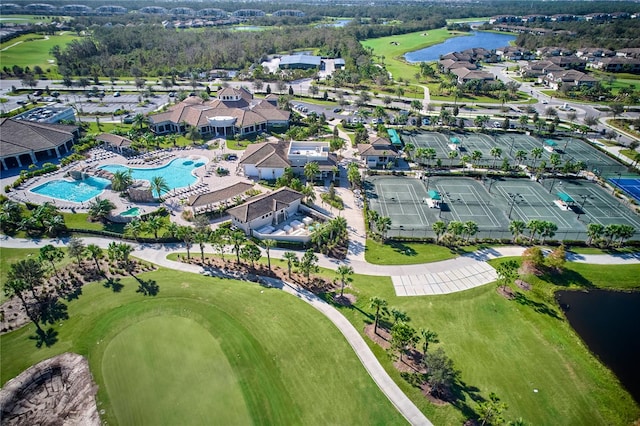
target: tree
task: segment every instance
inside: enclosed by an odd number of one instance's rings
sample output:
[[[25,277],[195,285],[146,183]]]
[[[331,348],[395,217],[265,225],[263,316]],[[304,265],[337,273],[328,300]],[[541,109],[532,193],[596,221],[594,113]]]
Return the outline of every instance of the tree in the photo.
[[[144,126],[148,122],[146,117],[141,113],[139,113],[135,115],[133,119],[133,123],[136,128],[137,126],[139,130],[142,130]]]
[[[231,233],[230,236],[229,241],[233,247],[233,251],[236,255],[236,263],[240,264],[240,250],[247,240],[247,238],[244,232],[238,230]]]
[[[518,274],[517,272],[518,266],[517,262],[514,260],[509,260],[502,262],[496,267],[496,271],[499,279],[499,284],[504,288],[510,284],[517,278]]]
[[[209,235],[210,233],[208,228],[204,229],[201,229],[196,231],[193,238],[195,243],[199,244],[200,251],[201,255],[201,259],[204,264],[205,259],[204,255],[204,251],[206,244],[209,240]]]
[[[398,321],[391,327],[391,349],[399,352],[401,363],[402,361],[402,354],[407,348],[411,347],[417,343],[417,339],[416,330],[404,321]]]
[[[587,244],[591,245],[594,242],[596,242],[601,239],[604,233],[604,229],[605,229],[604,225],[597,223],[589,223],[587,226],[587,235],[588,237]]]
[[[125,170],[119,170],[114,172],[111,179],[111,185],[113,190],[118,192],[122,192],[126,191],[128,187],[132,185],[134,181],[132,175],[132,169],[127,169]]]
[[[518,162],[518,166],[524,161],[527,159],[527,152],[524,150],[518,150],[515,155],[515,158]]]
[[[541,243],[544,244],[546,238],[550,238],[554,236],[556,231],[557,231],[558,227],[555,223],[548,221],[543,221],[541,227],[540,236],[541,234],[542,239]]]
[[[153,176],[150,181],[151,190],[157,194],[157,197],[161,202],[162,198],[162,194],[167,192],[171,189],[168,184],[166,180],[163,176]]]
[[[347,178],[349,181],[353,190],[354,186],[355,187],[359,186],[361,181],[361,176],[358,165],[356,163],[352,162],[347,167]]]
[[[390,313],[393,319],[393,325],[394,325],[399,322],[402,322],[407,323],[411,320],[408,314],[400,309],[393,307],[390,309]]]
[[[100,197],[96,197],[95,200],[89,203],[88,214],[90,219],[105,222],[107,218],[115,208],[115,206],[110,200],[106,199],[101,199]]]
[[[482,152],[478,150],[474,150],[471,155],[471,158],[475,167],[479,166],[478,165],[478,161],[482,158]]]
[[[532,219],[527,222],[526,228],[529,230],[530,235],[529,242],[532,243],[537,233],[541,232],[543,228],[543,221],[535,219]]]
[[[271,239],[266,239],[262,241],[263,245],[264,245],[267,256],[268,264],[268,269],[271,270],[270,254],[270,250],[271,248],[276,246],[277,242],[275,240]]]
[[[453,161],[454,159],[458,157],[458,152],[457,150],[456,150],[449,151],[448,156],[448,157],[450,161],[450,168],[452,167]]]
[[[261,255],[261,251],[256,245],[251,243],[252,244],[245,244],[240,250],[240,256],[245,260],[250,262],[253,270],[254,267],[254,263],[260,259]]]
[[[135,218],[124,227],[124,235],[129,236],[133,237],[137,241],[139,236],[142,232],[143,230],[143,224],[140,219]]]
[[[11,285],[16,288],[10,289],[13,291],[17,290],[24,291],[28,290],[36,301],[41,301],[36,292],[36,288],[42,284],[44,278],[45,272],[40,262],[32,258],[26,258],[10,265],[7,274],[8,280],[15,282]],[[18,292],[14,295],[18,296]]]
[[[67,245],[67,249],[69,257],[76,257],[78,265],[80,265],[86,248],[83,242],[83,240],[77,237],[71,237]]]
[[[179,226],[177,237],[184,242],[187,253],[187,259],[190,260],[190,250],[192,246],[194,237],[194,229],[189,226]]]
[[[40,247],[39,254],[39,259],[42,261],[46,261],[50,263],[55,275],[57,275],[57,270],[54,263],[61,261],[64,257],[64,251],[60,248],[54,246],[50,244]]]
[[[509,230],[513,236],[513,242],[516,243],[526,227],[526,223],[520,220],[514,220],[512,221],[511,221],[509,226]]]
[[[427,355],[428,348],[430,343],[437,343],[439,342],[437,333],[431,330],[427,329],[422,329],[421,327],[420,332],[421,337],[422,335],[423,343],[423,355]]]
[[[153,233],[155,239],[158,240],[158,231],[163,228],[164,224],[162,217],[158,215],[153,216],[148,218],[144,224],[144,229],[148,232]]]
[[[477,412],[480,416],[481,426],[488,425],[498,425],[504,423],[504,420],[501,414],[508,409],[506,404],[501,402],[497,395],[495,393],[491,392],[488,400],[479,403]]]
[[[522,260],[523,266],[527,271],[531,271],[535,274],[536,272],[541,270],[544,265],[544,255],[540,247],[534,246],[535,247],[530,247],[525,250],[522,256]]]
[[[298,258],[295,252],[288,251],[283,254],[283,259],[286,260],[287,264],[288,272],[288,278],[291,279],[291,276],[292,266],[298,262]]]
[[[557,272],[562,272],[566,261],[566,251],[564,245],[560,245],[553,250],[546,258],[547,265],[552,268]]]
[[[472,221],[466,221],[464,224],[464,234],[466,234],[467,238],[467,244],[469,241],[470,237],[476,235],[479,229],[478,225],[476,222]]]
[[[382,241],[386,240],[386,232],[388,231],[392,224],[391,218],[384,216],[379,216],[375,222],[376,228],[380,234]]]
[[[341,284],[340,297],[342,297],[344,289],[346,282],[350,282],[352,280],[350,276],[354,273],[353,269],[351,266],[347,265],[340,265],[336,270],[336,272],[340,280]]]
[[[535,169],[537,160],[541,157],[544,151],[542,148],[538,147],[531,149],[532,164],[532,168]]]
[[[374,333],[377,334],[377,330],[379,322],[380,314],[387,314],[388,310],[387,305],[388,305],[387,301],[381,298],[375,296],[370,298],[370,307],[375,310]]]
[[[624,105],[620,103],[614,103],[609,105],[609,108],[611,112],[614,119],[619,115],[621,115],[624,111]]]
[[[309,162],[305,164],[304,169],[304,174],[308,182],[313,183],[315,176],[317,176],[320,171],[318,162]]]
[[[442,348],[438,348],[434,351],[430,352],[425,352],[423,362],[427,368],[427,372],[426,376],[431,387],[431,394],[435,396],[442,397],[448,394],[459,376],[460,372],[456,370],[452,359],[447,356]]]
[[[491,154],[494,158],[492,166],[492,168],[495,168],[495,164],[497,159],[501,157],[502,153],[502,149],[498,147],[493,147],[490,151],[490,156]]]
[[[436,235],[436,244],[439,244],[440,240],[440,237],[446,232],[447,226],[445,222],[438,220],[440,221],[437,221],[432,224],[432,228]]]
[[[100,259],[104,256],[102,250],[98,245],[94,244],[90,244],[86,247],[86,251],[89,256],[94,260],[96,268],[98,271],[102,272],[99,263],[99,259]]]
[[[307,279],[307,283],[310,283],[310,274],[318,270],[317,264],[318,258],[312,250],[308,249],[297,263],[296,267],[297,266],[300,272],[302,272],[306,279]]]

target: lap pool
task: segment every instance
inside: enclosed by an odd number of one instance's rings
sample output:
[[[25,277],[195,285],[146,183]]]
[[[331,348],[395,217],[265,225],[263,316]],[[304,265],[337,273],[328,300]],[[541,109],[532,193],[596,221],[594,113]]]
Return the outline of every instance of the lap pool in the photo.
[[[154,177],[159,176],[163,177],[170,189],[186,187],[195,183],[197,179],[193,172],[197,168],[203,167],[207,162],[203,159],[195,159],[179,158],[173,160],[165,166],[154,168],[131,168],[120,165],[108,165],[102,166],[99,168],[113,173],[119,171],[131,170],[133,179],[151,181]]]
[[[111,183],[109,180],[95,177],[89,177],[83,180],[55,180],[47,182],[32,189],[29,191],[36,194],[60,200],[81,203],[85,202],[101,194],[107,186]]]

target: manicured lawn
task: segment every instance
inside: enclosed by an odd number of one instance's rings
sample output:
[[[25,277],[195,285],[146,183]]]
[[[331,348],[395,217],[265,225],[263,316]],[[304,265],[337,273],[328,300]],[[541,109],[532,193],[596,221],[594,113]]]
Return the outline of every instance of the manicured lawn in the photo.
[[[134,278],[123,279],[124,288],[117,294],[97,283],[86,285],[79,299],[69,303],[69,319],[54,326],[60,340],[50,348],[36,349],[30,337],[35,327],[28,326],[0,337],[2,361],[1,380],[3,384],[32,364],[66,351],[72,351],[88,357],[92,373],[99,387],[98,396],[99,408],[106,410],[103,419],[110,424],[155,423],[176,424],[176,410],[182,413],[179,424],[203,424],[215,419],[224,419],[222,424],[405,424],[404,420],[374,384],[345,340],[329,321],[305,303],[285,293],[238,281],[217,279],[165,269],[138,276],[145,280],[155,279],[160,289],[157,297],[145,297],[136,292],[137,284]],[[136,377],[140,383],[135,396],[120,380],[134,382]],[[144,420],[149,410],[157,411]],[[151,371],[159,377],[148,377]]]
[[[124,224],[120,223],[112,223],[104,224],[100,222],[92,222],[88,221],[88,213],[69,213],[63,212],[62,214],[65,220],[65,223],[68,228],[78,229],[101,230],[120,233],[124,232]]]
[[[509,420],[522,417],[527,424],[557,424],[560,418],[562,424],[621,425],[632,423],[640,414],[640,408],[620,385],[614,375],[590,353],[562,316],[554,303],[536,296],[537,291],[528,292],[522,303],[507,300],[497,293],[493,284],[455,294],[427,297],[396,297],[388,277],[360,277],[354,279],[354,292],[359,297],[355,307],[340,309],[359,330],[373,321],[372,309],[368,305],[369,297],[376,296],[386,299],[391,307],[399,308],[407,312],[415,329],[428,328],[438,333],[441,346],[454,361],[456,368],[460,370],[464,389],[460,390],[463,400],[458,401],[458,409],[451,406],[437,407],[427,402],[420,390],[409,385],[391,365],[385,352],[365,338],[387,370],[406,393],[435,424],[461,424],[477,408],[473,398],[486,397],[493,391],[510,407],[504,416]],[[624,287],[640,272],[637,267],[571,264],[571,268],[583,278],[593,276],[594,284],[620,283]]]
[[[403,55],[406,53],[440,43],[449,38],[456,35],[461,35],[464,33],[452,33],[443,28],[439,29],[412,33],[401,35],[369,39],[362,41],[363,46],[373,48],[374,54],[379,57],[384,56],[384,60],[387,70],[392,73],[395,80],[402,78],[409,81],[415,81],[414,75],[419,69],[417,64],[411,64],[405,61]]]
[[[0,53],[0,60],[4,66],[11,68],[14,64],[23,67],[29,66],[32,70],[34,66],[38,65],[44,70],[56,67],[56,65],[47,61],[55,59],[49,53],[54,46],[59,46],[63,47],[71,41],[80,38],[70,32],[62,35],[52,35],[45,39],[43,35],[31,34],[24,35],[1,44],[0,48],[4,48],[16,44],[14,43],[22,42]],[[39,86],[44,87],[47,82],[40,82]]]
[[[157,316],[132,325],[121,332],[109,343],[103,357],[102,370],[107,391],[111,398],[114,415],[120,425],[143,423],[158,425],[173,425],[182,423],[186,418],[197,424],[206,424],[212,413],[216,413],[216,422],[223,424],[251,424],[251,418],[243,399],[242,391],[235,374],[218,341],[203,327],[192,319],[176,316]],[[170,410],[158,410],[157,406],[170,408]],[[189,349],[176,351],[173,346]],[[208,394],[211,398],[202,398]]]
[[[384,265],[399,265],[429,263],[458,257],[462,253],[477,250],[477,246],[462,247],[459,251],[450,249],[443,246],[433,244],[415,243],[391,242],[384,244],[368,239],[366,244],[365,255],[365,259],[370,263]]]

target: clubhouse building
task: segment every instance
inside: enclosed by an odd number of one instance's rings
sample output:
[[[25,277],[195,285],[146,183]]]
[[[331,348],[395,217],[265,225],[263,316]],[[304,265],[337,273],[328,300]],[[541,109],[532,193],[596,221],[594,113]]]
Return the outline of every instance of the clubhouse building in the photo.
[[[165,112],[149,115],[150,129],[157,135],[187,132],[189,128],[195,128],[204,137],[223,137],[228,138],[236,135],[245,136],[252,135],[277,129],[286,129],[289,124],[290,112],[278,108],[276,99],[254,99],[252,94],[244,88],[225,88],[219,91],[216,98],[206,102],[197,97],[190,97]]]

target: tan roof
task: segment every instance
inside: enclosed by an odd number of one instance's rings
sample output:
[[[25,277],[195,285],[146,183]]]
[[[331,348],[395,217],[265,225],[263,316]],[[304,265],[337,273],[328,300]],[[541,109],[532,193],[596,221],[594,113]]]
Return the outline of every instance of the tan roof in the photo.
[[[396,149],[387,138],[380,137],[367,144],[358,144],[358,149],[361,156],[381,156],[394,157],[399,156]]]
[[[285,208],[295,201],[303,198],[302,194],[287,187],[283,187],[275,191],[267,194],[256,196],[245,203],[230,209],[227,212],[233,217],[244,223],[249,222],[266,214],[272,212]]]
[[[239,163],[242,164],[255,165],[256,167],[283,168],[291,166],[286,155],[287,143],[280,141],[276,143],[268,142],[249,145],[245,151]]]
[[[97,136],[96,135],[96,140],[108,143],[109,145],[117,147],[127,147],[131,146],[132,141],[122,136],[117,135],[108,133],[103,133]]]
[[[74,137],[74,133],[79,128],[76,126],[40,123],[23,120],[16,120],[9,118],[4,118],[0,120],[0,155],[3,157],[11,156],[31,152],[37,152],[48,149],[52,149],[62,145]]]
[[[240,182],[225,188],[204,194],[200,194],[189,197],[188,202],[190,206],[197,207],[208,205],[231,199],[246,192],[253,187],[253,184]]]

